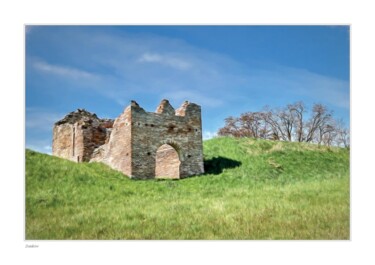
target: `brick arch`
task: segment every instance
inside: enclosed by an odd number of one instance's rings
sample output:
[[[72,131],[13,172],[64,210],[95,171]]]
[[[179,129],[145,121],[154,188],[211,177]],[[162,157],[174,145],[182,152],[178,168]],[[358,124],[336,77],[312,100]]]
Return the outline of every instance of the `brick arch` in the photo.
[[[164,140],[162,141],[161,141],[158,147],[158,148],[163,145],[165,144],[169,145],[174,148],[177,153],[179,157],[179,159],[181,162],[184,161],[184,157],[183,154],[182,149],[179,144],[175,141],[171,140]]]
[[[156,151],[155,156],[155,178],[162,178],[179,179],[181,175],[181,163],[180,156],[176,148],[170,144],[166,143],[160,146]]]

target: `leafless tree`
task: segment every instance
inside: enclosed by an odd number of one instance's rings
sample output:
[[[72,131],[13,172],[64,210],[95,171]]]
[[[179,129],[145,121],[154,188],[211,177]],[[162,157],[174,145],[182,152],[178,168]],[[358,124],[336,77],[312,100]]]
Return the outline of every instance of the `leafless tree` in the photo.
[[[287,137],[283,129],[282,128],[282,124],[280,120],[280,114],[278,110],[272,110],[268,108],[270,107],[265,107],[263,111],[263,115],[262,115],[265,122],[266,123],[270,126],[272,133],[272,139],[277,140],[282,140],[286,141]]]
[[[261,138],[265,139],[286,141],[313,142],[319,144],[329,145],[349,146],[349,130],[345,127],[343,122],[335,120],[331,111],[325,106],[321,104],[314,104],[311,111],[309,118],[306,118],[306,107],[304,103],[300,101],[288,105],[284,108],[272,109],[267,106],[258,112],[248,112],[241,114],[239,118],[231,116],[225,119],[225,126],[219,130],[218,134],[222,136],[247,137]]]
[[[301,142],[305,141],[304,140],[304,122],[305,106],[302,100],[291,105],[288,105],[290,109],[290,110],[294,112],[295,124],[295,129],[296,141]]]
[[[262,138],[261,135],[264,132],[260,131],[262,130],[262,117],[259,112],[248,112],[241,114],[240,119],[239,119],[242,130],[243,130],[242,135],[245,136],[257,138]]]
[[[337,133],[337,142],[339,146],[348,147],[350,146],[350,139],[349,134],[350,136],[349,130],[346,126],[345,128],[344,122],[340,119],[337,123],[337,129],[336,127]]]
[[[334,125],[332,124],[328,124],[324,126],[320,126],[318,130],[319,132],[319,137],[317,140],[318,144],[323,144],[329,146],[333,145],[334,140],[335,142],[336,136],[336,129]]]
[[[318,133],[318,143],[320,140],[320,136],[318,132],[319,128],[323,130],[330,121],[332,117],[332,113],[328,111],[327,107],[321,104],[314,104],[312,111],[311,117],[307,123],[306,130],[307,128],[306,137],[306,142],[311,142],[316,139],[316,133]]]
[[[240,127],[238,122],[238,118],[236,118],[231,116],[225,119],[225,126],[218,131],[218,135],[223,136],[229,136],[240,137]]]
[[[272,116],[282,137],[283,140],[287,141],[291,141],[292,139],[292,134],[293,126],[294,122],[293,113],[288,110],[288,108],[284,108],[286,109],[278,109],[272,112]]]
[[[271,127],[273,130],[275,136],[276,134],[278,138],[285,141],[293,141],[294,135],[298,133],[297,138],[302,138],[303,133],[303,117],[304,107],[302,103],[298,102],[293,104],[288,104],[285,108],[273,110],[267,110],[264,112],[265,116],[265,120]]]

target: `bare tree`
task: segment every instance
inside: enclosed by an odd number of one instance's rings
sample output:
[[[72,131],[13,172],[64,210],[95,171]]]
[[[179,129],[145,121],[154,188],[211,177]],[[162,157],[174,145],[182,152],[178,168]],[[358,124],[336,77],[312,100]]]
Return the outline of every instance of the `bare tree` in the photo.
[[[249,137],[287,141],[310,142],[327,145],[349,146],[349,131],[344,125],[343,121],[336,121],[333,117],[332,112],[325,106],[321,104],[314,104],[312,108],[310,116],[306,120],[306,107],[304,103],[300,101],[288,105],[284,108],[272,109],[266,105],[260,112],[248,112],[241,114],[239,118],[231,116],[225,119],[225,126],[219,130],[218,134],[222,136]]]
[[[288,105],[290,109],[290,110],[294,112],[295,124],[295,129],[296,141],[301,142],[305,141],[304,140],[304,120],[305,106],[302,100],[291,105]]]
[[[345,126],[343,120],[339,119],[337,123],[337,143],[339,146],[348,147],[350,146],[350,139],[349,134],[350,136],[349,129],[346,127]]]
[[[292,132],[294,120],[293,118],[293,114],[286,109],[279,109],[274,112],[273,117],[274,115],[276,122],[277,120],[279,130],[282,136],[285,141],[291,141],[292,139]]]
[[[272,139],[277,140],[282,140],[287,141],[287,137],[282,127],[282,123],[280,120],[280,115],[279,110],[271,110],[267,108],[269,107],[265,107],[263,113],[263,118],[266,123],[271,127],[272,133]]]
[[[265,132],[260,130],[262,130],[262,115],[258,112],[249,112],[241,114],[240,119],[239,119],[242,130],[243,130],[242,135],[244,136],[258,138],[262,138],[261,134]]]
[[[304,131],[305,123],[304,121],[305,105],[300,101],[292,104],[288,104],[286,107],[279,109],[273,110],[265,109],[265,121],[270,124],[273,129],[275,135],[277,135],[279,139],[287,141],[297,141],[301,142],[305,140],[304,137]]]
[[[318,144],[322,144],[322,143],[327,146],[331,146],[335,140],[336,136],[336,129],[334,125],[335,124],[328,124],[324,126],[320,126],[318,130],[319,132]]]
[[[240,127],[238,122],[238,118],[236,118],[231,116],[225,119],[225,126],[218,131],[218,135],[223,136],[229,136],[240,137]]]
[[[314,104],[312,110],[312,114],[309,121],[307,123],[306,130],[307,128],[306,137],[306,142],[311,142],[315,140],[319,129],[324,127],[328,124],[332,117],[332,113],[328,112],[327,107],[321,104]],[[320,134],[318,134],[318,143],[320,140]]]

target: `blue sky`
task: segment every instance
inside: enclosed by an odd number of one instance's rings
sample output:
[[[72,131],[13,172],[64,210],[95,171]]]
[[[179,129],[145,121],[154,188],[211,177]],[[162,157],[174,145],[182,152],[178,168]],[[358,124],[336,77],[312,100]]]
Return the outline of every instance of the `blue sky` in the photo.
[[[349,126],[350,89],[349,70],[349,26],[344,26],[26,26],[26,147],[46,153],[51,153],[52,131],[53,123],[77,108],[85,108],[103,118],[116,118],[133,98],[147,111],[154,111],[163,98],[169,99],[172,105],[177,108],[186,100],[202,105],[203,127],[203,135],[205,139],[212,137],[220,127],[224,126],[224,118],[230,115],[237,116],[242,112],[259,110],[264,106],[278,107],[301,100],[310,106],[314,103],[324,103],[333,111],[336,118],[342,118]]]

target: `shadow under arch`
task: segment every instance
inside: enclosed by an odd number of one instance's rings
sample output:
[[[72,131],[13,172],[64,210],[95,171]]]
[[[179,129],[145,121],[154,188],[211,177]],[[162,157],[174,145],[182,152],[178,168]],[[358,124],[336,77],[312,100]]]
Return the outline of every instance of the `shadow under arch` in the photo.
[[[219,157],[214,157],[207,160],[205,158],[204,163],[204,167],[205,173],[203,174],[212,174],[216,175],[222,173],[224,169],[231,168],[239,167],[242,163],[239,161],[228,158],[226,158],[221,156],[217,156]]]

